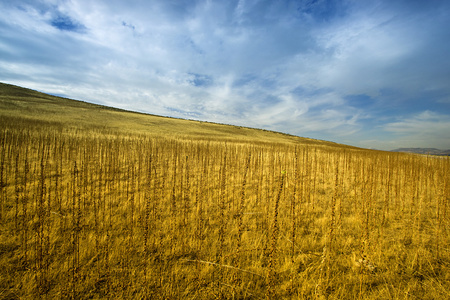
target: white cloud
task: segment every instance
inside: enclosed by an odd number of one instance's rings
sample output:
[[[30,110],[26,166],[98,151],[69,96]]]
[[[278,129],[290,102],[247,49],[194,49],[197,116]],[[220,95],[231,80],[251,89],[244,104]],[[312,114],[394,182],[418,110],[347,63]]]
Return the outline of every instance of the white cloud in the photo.
[[[424,135],[439,131],[439,129],[450,129],[450,120],[449,116],[439,114],[435,112],[429,111],[425,111],[418,114],[401,120],[396,122],[389,123],[384,126],[385,130],[397,133],[419,134]],[[450,138],[450,131],[448,131],[446,135]]]
[[[426,110],[418,114],[409,117],[403,118],[397,121],[383,125],[383,129],[394,134],[394,135],[404,147],[434,147],[444,149],[450,149],[450,116]]]

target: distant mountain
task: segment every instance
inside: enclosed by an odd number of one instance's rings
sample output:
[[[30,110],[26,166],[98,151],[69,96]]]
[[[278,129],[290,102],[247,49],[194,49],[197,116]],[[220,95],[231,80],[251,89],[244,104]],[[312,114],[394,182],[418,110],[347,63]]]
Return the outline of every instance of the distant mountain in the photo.
[[[400,152],[415,153],[420,154],[439,155],[450,156],[450,150],[442,150],[434,148],[397,148],[399,149],[391,150],[393,152]]]

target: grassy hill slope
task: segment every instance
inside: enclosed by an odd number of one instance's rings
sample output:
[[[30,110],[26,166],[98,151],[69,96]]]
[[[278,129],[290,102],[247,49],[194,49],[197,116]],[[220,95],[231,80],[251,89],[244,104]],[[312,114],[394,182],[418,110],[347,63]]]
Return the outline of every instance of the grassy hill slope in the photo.
[[[128,134],[127,133],[174,137],[198,140],[218,140],[256,143],[261,142],[268,143],[298,143],[315,145],[349,147],[330,142],[298,137],[277,132],[222,124],[172,118],[134,112],[53,96],[32,90],[8,84],[0,83],[0,116],[3,124],[16,125],[20,123],[28,123],[33,126],[51,126],[61,129],[91,130],[103,132]]]

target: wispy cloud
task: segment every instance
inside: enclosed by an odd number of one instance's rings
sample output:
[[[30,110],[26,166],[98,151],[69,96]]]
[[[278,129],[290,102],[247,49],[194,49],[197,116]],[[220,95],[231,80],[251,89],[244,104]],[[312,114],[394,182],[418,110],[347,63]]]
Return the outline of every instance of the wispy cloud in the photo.
[[[423,145],[431,145],[438,148],[444,149],[448,149],[448,142],[450,139],[450,118],[446,115],[441,114],[429,111],[425,111],[418,114],[405,118],[402,118],[396,122],[388,123],[383,126],[383,129],[394,134],[406,147],[414,147],[415,144],[419,143]]]
[[[450,148],[450,139],[445,140],[450,112],[450,61],[447,57],[450,52],[450,4],[446,1],[274,1],[252,0],[226,1],[203,0],[191,1],[56,1],[52,0],[24,1],[20,3],[0,0],[0,9],[3,13],[0,19],[0,80],[70,97],[134,110],[171,116],[264,128],[355,145],[387,149],[405,146],[436,146]],[[405,128],[426,128],[426,140]],[[425,112],[440,118],[428,118],[426,122],[418,118]]]

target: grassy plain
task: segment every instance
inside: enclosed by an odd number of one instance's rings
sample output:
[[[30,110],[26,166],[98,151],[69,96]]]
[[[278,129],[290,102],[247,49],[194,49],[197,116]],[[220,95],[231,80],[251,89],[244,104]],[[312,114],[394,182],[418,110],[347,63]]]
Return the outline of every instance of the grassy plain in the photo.
[[[0,295],[0,299],[263,299],[450,299],[449,173],[450,164],[447,158],[368,150],[261,130],[139,114],[51,96],[0,83]]]

